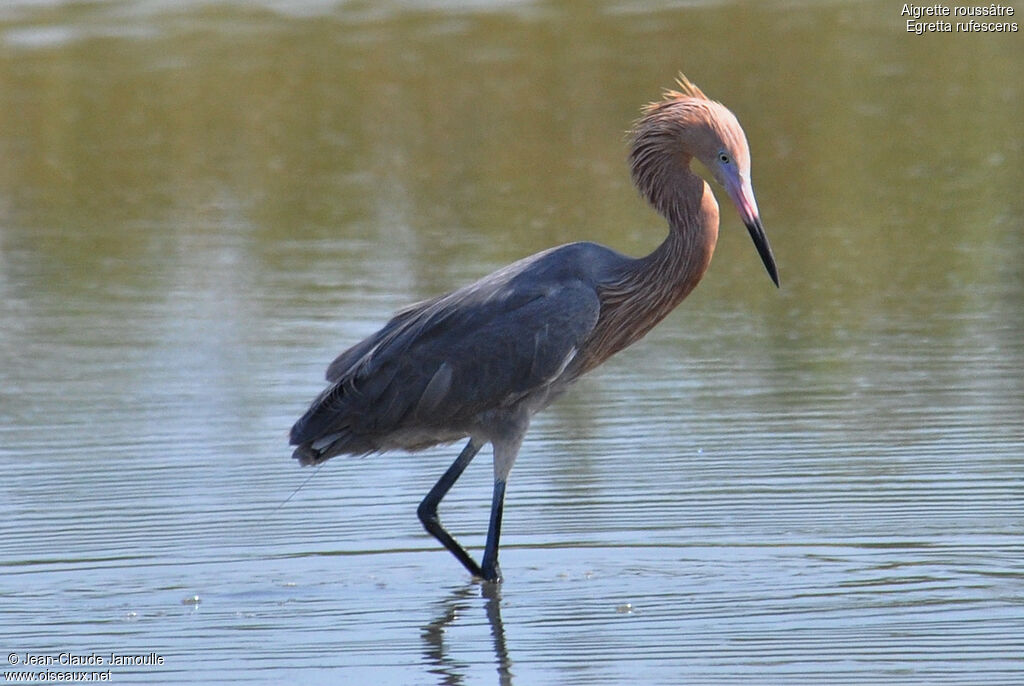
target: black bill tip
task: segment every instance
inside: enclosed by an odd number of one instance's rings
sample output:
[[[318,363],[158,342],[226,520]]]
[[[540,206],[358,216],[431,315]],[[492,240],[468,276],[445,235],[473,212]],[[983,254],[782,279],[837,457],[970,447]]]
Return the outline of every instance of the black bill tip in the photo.
[[[769,275],[776,287],[780,286],[778,271],[774,256],[763,228],[760,218],[756,217],[751,222],[746,224],[748,230],[755,246]]]

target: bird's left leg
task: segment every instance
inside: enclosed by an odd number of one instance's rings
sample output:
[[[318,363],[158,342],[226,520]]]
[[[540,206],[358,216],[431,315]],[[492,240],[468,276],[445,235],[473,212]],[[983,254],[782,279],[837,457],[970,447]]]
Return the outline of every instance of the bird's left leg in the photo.
[[[483,578],[488,581],[496,582],[501,580],[501,572],[498,563],[498,552],[504,496],[506,484],[506,480],[495,480],[493,491],[490,521],[481,568]]]
[[[493,582],[501,581],[501,573],[498,561],[498,552],[505,492],[508,475],[518,454],[525,429],[523,424],[516,433],[505,440],[492,440],[494,451],[494,482],[490,520],[481,567],[484,579]]]

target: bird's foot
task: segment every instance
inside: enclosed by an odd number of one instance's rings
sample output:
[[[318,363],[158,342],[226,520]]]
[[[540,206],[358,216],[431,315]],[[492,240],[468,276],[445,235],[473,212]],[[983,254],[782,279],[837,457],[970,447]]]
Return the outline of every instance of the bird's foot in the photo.
[[[484,560],[481,569],[482,573],[481,577],[484,581],[492,583],[500,583],[502,580],[502,574],[499,566],[496,560],[492,561],[488,560]]]

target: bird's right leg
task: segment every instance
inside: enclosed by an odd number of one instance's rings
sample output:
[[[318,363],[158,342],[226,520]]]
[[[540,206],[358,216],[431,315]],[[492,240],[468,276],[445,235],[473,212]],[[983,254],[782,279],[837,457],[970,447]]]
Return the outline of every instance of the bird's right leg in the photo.
[[[483,445],[471,439],[458,457],[428,493],[418,507],[417,513],[426,531],[432,535],[458,559],[473,576],[484,578],[482,569],[450,534],[443,527],[438,516],[437,508],[440,502],[461,475]]]

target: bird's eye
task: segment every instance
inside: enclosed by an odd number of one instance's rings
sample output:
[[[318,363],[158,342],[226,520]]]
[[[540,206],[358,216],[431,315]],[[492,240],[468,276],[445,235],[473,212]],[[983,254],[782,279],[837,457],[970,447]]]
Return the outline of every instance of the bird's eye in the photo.
[[[728,154],[724,152],[720,152],[718,156],[719,159],[721,163],[726,164],[730,163],[730,158]]]

